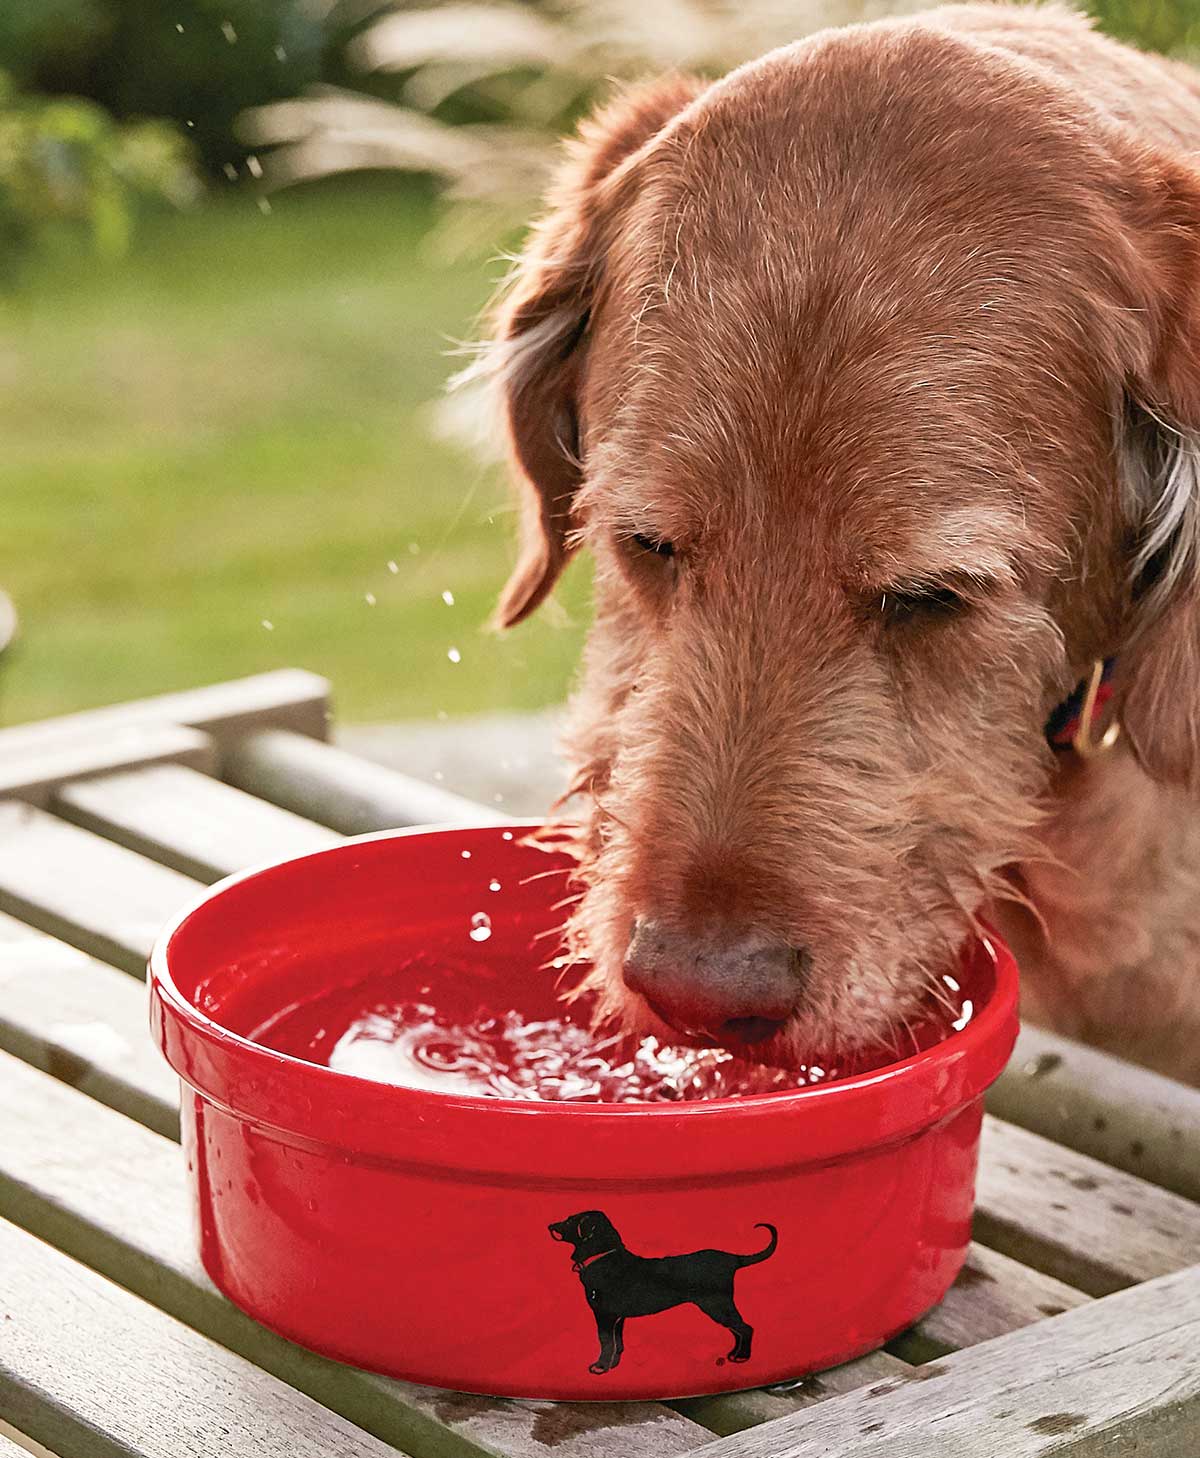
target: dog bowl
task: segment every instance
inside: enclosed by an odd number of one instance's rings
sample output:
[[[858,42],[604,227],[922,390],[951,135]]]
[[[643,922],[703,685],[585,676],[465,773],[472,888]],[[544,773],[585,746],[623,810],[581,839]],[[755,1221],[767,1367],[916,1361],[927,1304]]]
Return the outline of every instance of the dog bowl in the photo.
[[[151,956],[152,1022],[157,1041],[183,1082],[182,1122],[205,1269],[229,1298],[270,1328],[326,1355],[418,1383],[496,1395],[572,1399],[678,1397],[769,1384],[833,1365],[880,1346],[937,1303],[960,1269],[968,1242],[984,1091],[1006,1064],[1016,1032],[1016,967],[995,938],[972,945],[957,976],[977,1009],[971,1022],[935,1046],[875,1071],[785,1092],[688,1103],[549,1103],[462,1095],[372,1081],[277,1051],[254,1037],[313,1008],[354,1007],[358,989],[413,964],[465,966],[470,995],[537,1018],[556,1009],[551,958],[568,861],[521,843],[523,824],[373,835],[221,882],[166,930]],[[337,1037],[324,1010],[308,1019],[313,1048]]]

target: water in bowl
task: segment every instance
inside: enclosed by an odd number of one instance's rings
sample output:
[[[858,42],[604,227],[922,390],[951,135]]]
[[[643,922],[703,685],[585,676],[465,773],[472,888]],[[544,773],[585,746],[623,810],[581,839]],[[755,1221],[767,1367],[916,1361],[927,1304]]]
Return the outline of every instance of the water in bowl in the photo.
[[[526,1100],[617,1103],[690,1101],[777,1092],[823,1083],[884,1064],[937,1043],[969,1021],[973,1008],[954,978],[945,978],[945,999],[932,1000],[925,1016],[903,1033],[897,1046],[857,1060],[829,1057],[789,1067],[754,1061],[723,1048],[671,1046],[651,1036],[597,1035],[589,1028],[586,1005],[571,1003],[548,1016],[532,1017],[515,1009],[465,1005],[461,991],[470,981],[470,969],[448,969],[411,960],[391,972],[328,990],[322,997],[284,1010],[253,1033],[255,1040],[279,1051],[350,1074],[387,1083],[459,1095]]]

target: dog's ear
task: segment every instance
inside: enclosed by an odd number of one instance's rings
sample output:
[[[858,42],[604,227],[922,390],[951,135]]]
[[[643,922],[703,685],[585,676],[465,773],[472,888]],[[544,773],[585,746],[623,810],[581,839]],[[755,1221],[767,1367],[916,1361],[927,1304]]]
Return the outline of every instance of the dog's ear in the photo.
[[[573,497],[582,480],[577,401],[590,310],[602,277],[614,220],[626,190],[621,185],[636,154],[703,89],[700,81],[676,75],[622,95],[582,126],[549,193],[549,212],[532,233],[510,289],[498,308],[494,338],[483,364],[498,380],[514,463],[521,480],[522,541],[518,562],[503,592],[496,615],[499,626],[509,627],[526,617],[548,595],[570,556]]]
[[[1126,515],[1133,539],[1129,620],[1117,660],[1122,722],[1144,767],[1157,778],[1200,792],[1200,172],[1179,164],[1155,162],[1141,194],[1146,335],[1143,355],[1130,381],[1122,456]]]

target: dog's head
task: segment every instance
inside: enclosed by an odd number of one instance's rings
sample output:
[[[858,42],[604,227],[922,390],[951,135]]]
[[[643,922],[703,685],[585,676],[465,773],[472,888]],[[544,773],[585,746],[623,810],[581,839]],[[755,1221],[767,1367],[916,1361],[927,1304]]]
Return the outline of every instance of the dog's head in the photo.
[[[577,1258],[618,1248],[621,1244],[620,1238],[608,1217],[599,1211],[589,1210],[572,1215],[561,1221],[549,1223],[548,1229],[553,1239],[567,1243],[573,1246]]]
[[[679,78],[623,98],[583,130],[501,308],[491,361],[501,384],[526,506],[523,550],[498,612],[511,625],[541,602],[574,549],[587,545],[596,562],[596,620],[573,735],[586,813],[574,941],[612,1007],[651,1028],[701,1029],[729,1040],[782,1033],[791,1051],[847,1049],[891,1036],[945,971],[984,900],[1007,891],[1003,869],[1025,856],[1054,763],[1042,731],[1048,714],[1099,656],[1118,655],[1117,701],[1129,741],[1151,774],[1195,786],[1200,778],[1194,699],[1200,688],[1200,482],[1194,445],[1200,422],[1200,176],[1125,140],[1064,87],[961,39],[905,22],[830,35],[773,54],[711,87]]]

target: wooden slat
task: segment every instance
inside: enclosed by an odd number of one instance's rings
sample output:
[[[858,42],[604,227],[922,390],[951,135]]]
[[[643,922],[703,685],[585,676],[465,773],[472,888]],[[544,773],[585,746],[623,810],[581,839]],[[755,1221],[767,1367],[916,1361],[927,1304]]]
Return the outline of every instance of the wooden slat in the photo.
[[[227,745],[222,757],[222,776],[240,788],[346,834],[356,834],[415,824],[489,824],[500,820],[494,810],[328,745],[285,731],[267,730],[246,735]]]
[[[988,1095],[988,1108],[998,1116],[1194,1200],[1200,1200],[1200,1091],[1044,1030],[1029,1026],[1023,1028],[1009,1066]]]
[[[3,1317],[0,1345],[0,1409],[15,1426],[52,1450],[96,1458],[204,1458],[216,1452],[234,1458],[292,1458],[301,1452],[314,1458],[389,1458],[393,1449],[264,1372],[10,1224],[0,1221],[0,1311]]]
[[[29,1458],[30,1453],[36,1458],[62,1458],[62,1455],[51,1454],[49,1449],[18,1432],[0,1417],[0,1458]]]
[[[985,1122],[977,1195],[975,1234],[984,1243],[1095,1296],[1200,1261],[1200,1205],[988,1115]]]
[[[50,802],[55,813],[112,841],[201,881],[211,882],[247,866],[263,864],[331,846],[342,840],[336,832],[191,769],[168,765],[126,771],[61,786]]]
[[[810,1411],[753,1428],[700,1449],[694,1458],[967,1458],[1101,1457],[1194,1458],[1200,1415],[1200,1265],[1087,1304],[1068,1313],[947,1357],[922,1369],[919,1380],[868,1388],[819,1404]]]
[[[976,1242],[970,1248],[965,1266],[945,1299],[937,1308],[889,1345],[889,1351],[909,1362],[923,1363],[941,1355],[983,1342],[1083,1304],[1089,1299],[1083,1292]]]
[[[299,669],[284,669],[184,691],[98,708],[0,729],[0,762],[59,743],[71,743],[88,734],[97,740],[136,725],[179,725],[201,730],[222,741],[258,727],[273,725],[322,738],[328,730],[329,683],[321,677]]]
[[[149,1038],[145,989],[127,975],[0,912],[0,1048],[66,1082],[167,1137],[178,1137],[178,1080]]]
[[[216,747],[205,733],[173,723],[133,723],[115,726],[102,735],[81,731],[70,737],[48,737],[45,743],[31,742],[23,748],[0,751],[0,798],[19,798],[35,803],[45,803],[55,786],[63,781],[141,764],[176,763],[211,772],[216,768]]]
[[[825,1371],[788,1383],[736,1393],[675,1401],[671,1406],[719,1435],[728,1435],[780,1418],[838,1395],[883,1382],[901,1381],[914,1375],[914,1367],[882,1350]]]
[[[0,909],[137,976],[143,975],[146,956],[166,920],[199,892],[199,883],[31,806],[12,802],[0,804]]]
[[[840,1394],[914,1375],[912,1366],[1017,1329],[1082,1304],[1090,1298],[1071,1287],[978,1244],[972,1244],[962,1272],[941,1304],[881,1352],[877,1352],[841,1366],[781,1387],[673,1403],[674,1407],[721,1434],[736,1432]]]
[[[0,1162],[0,1214],[47,1240],[379,1436],[421,1454],[503,1454],[525,1458],[594,1458],[619,1450],[625,1458],[655,1458],[697,1446],[711,1435],[668,1409],[650,1404],[559,1404],[494,1401],[402,1384],[320,1358],[267,1331],[225,1300],[208,1281],[195,1253],[183,1159],[178,1147],[38,1071],[0,1053],[0,1126],[5,1129],[3,1158]]]

